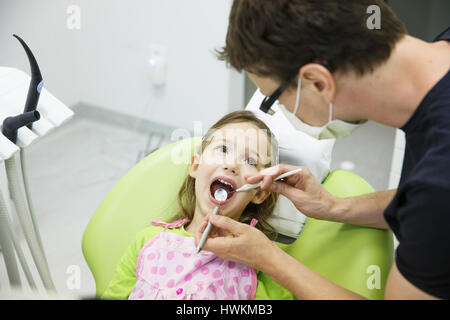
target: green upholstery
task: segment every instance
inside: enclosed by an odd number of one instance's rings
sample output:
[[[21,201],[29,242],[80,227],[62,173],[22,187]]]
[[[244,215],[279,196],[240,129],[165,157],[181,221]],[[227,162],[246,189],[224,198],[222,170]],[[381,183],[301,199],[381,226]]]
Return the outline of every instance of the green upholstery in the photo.
[[[112,189],[100,205],[87,226],[82,241],[83,254],[95,278],[97,297],[103,293],[109,282],[121,257],[137,232],[149,224],[152,219],[164,220],[173,218],[177,211],[177,192],[186,174],[191,155],[194,149],[200,142],[201,138],[193,138],[176,142],[160,149],[148,156],[129,171]],[[340,285],[365,296],[370,299],[383,299],[384,287],[393,258],[393,245],[392,234],[388,231],[318,220],[309,218],[299,238],[290,245],[278,244],[281,248],[313,270]],[[348,197],[373,192],[371,186],[355,174],[344,170],[336,170],[329,175],[324,183],[325,188],[334,195],[341,197]],[[374,271],[368,266],[379,266],[381,281],[381,288],[368,289],[367,281]],[[261,278],[267,289],[276,292],[278,285],[264,274]]]

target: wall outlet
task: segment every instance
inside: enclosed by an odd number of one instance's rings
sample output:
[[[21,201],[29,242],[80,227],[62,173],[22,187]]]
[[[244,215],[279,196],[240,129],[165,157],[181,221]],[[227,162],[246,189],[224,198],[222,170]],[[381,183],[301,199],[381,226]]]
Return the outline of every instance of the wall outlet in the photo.
[[[165,85],[167,76],[167,47],[163,45],[157,44],[151,44],[149,47],[149,58],[148,63],[150,68],[150,72],[152,84],[156,86],[160,86]]]

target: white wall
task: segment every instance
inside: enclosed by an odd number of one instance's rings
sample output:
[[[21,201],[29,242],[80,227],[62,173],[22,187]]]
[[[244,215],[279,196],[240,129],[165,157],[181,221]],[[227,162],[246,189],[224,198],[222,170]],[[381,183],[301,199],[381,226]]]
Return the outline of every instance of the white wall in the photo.
[[[0,65],[17,67],[29,73],[29,68],[24,52],[12,35],[16,33],[26,41],[32,49],[40,65],[46,87],[70,107],[80,102],[94,105],[137,116],[144,114],[145,106],[150,105],[149,119],[179,127],[192,128],[193,120],[202,120],[205,127],[209,126],[222,115],[241,106],[243,102],[244,76],[226,68],[225,63],[216,59],[211,51],[224,44],[231,0],[82,0],[0,0]],[[149,47],[151,43],[162,44],[168,47],[167,85],[163,88],[155,89],[151,87],[148,67]],[[69,30],[66,25],[69,15],[66,11],[69,5],[78,5],[81,11],[81,29]]]
[[[399,129],[396,129],[394,147],[391,165],[391,169],[389,178],[389,182],[388,189],[393,189],[397,188],[400,181],[401,173],[402,171],[406,140],[405,139],[405,135],[403,131]],[[398,246],[399,242],[394,234],[394,249]]]
[[[399,129],[396,129],[394,147],[392,160],[391,165],[391,170],[389,180],[389,184],[388,189],[393,189],[397,188],[400,180],[402,170],[405,148],[405,136],[404,132]]]

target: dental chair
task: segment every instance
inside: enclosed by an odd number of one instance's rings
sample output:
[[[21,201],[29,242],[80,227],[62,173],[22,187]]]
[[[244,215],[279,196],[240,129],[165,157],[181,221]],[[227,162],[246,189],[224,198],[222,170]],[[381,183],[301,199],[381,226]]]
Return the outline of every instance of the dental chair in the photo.
[[[170,144],[149,155],[129,171],[112,189],[100,205],[87,226],[82,239],[82,251],[96,282],[96,295],[100,297],[112,278],[119,261],[128,246],[134,239],[136,233],[149,224],[154,219],[162,220],[171,219],[177,212],[177,192],[186,175],[191,155],[194,149],[200,142],[202,138],[191,138]],[[393,261],[393,239],[391,231],[318,220],[309,217],[297,241],[290,244],[276,243],[286,252],[311,269],[332,281],[369,299],[383,299],[386,280]],[[329,174],[323,184],[328,191],[338,197],[350,197],[369,193],[374,191],[370,185],[354,173],[343,170],[335,170]],[[259,273],[258,278],[263,285],[258,287],[255,299],[294,299],[293,295],[288,291],[273,281],[265,274]]]

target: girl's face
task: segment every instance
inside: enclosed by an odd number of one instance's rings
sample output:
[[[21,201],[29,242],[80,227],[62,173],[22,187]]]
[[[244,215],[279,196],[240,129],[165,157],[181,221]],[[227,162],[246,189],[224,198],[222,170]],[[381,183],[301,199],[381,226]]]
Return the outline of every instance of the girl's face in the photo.
[[[248,122],[229,124],[215,131],[209,139],[209,143],[201,155],[195,154],[192,159],[189,171],[190,176],[195,178],[196,212],[205,215],[213,210],[217,204],[221,204],[220,214],[225,215],[237,220],[249,202],[260,204],[269,196],[270,191],[262,191],[258,189],[237,193],[232,191],[246,184],[245,176],[253,175],[257,173],[270,163],[270,147],[266,131],[261,129]],[[226,190],[228,194],[227,200],[220,202],[214,198],[214,191],[220,188]]]

